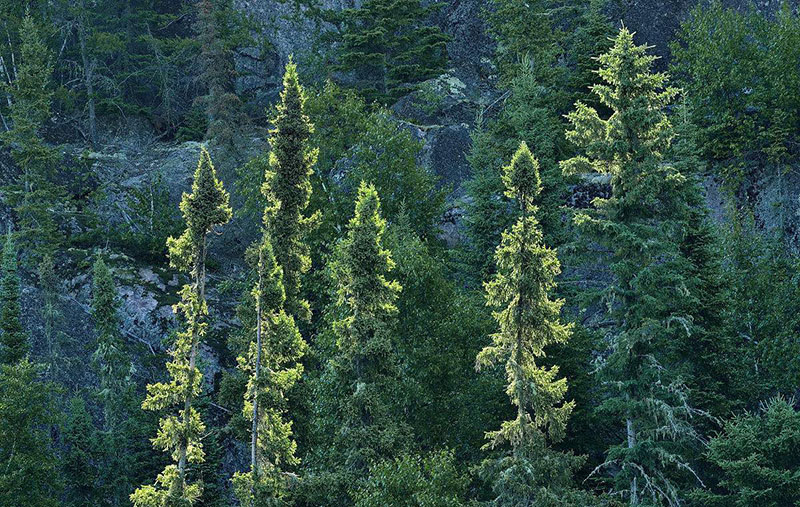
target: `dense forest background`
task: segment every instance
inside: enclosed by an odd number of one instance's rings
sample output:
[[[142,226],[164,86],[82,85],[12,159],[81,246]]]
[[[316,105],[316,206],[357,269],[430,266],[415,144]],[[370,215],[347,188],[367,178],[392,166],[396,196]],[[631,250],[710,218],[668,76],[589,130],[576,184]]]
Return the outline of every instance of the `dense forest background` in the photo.
[[[4,240],[0,281],[0,506],[273,506],[457,506],[787,506],[800,505],[800,258],[800,19],[795,2],[608,0],[126,0],[5,0],[0,3],[0,218]]]

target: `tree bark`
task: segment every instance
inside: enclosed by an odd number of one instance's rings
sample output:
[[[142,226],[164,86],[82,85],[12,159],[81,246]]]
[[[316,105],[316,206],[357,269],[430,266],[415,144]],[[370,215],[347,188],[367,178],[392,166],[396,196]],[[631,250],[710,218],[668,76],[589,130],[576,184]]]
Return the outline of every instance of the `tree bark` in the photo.
[[[94,92],[93,88],[94,70],[96,63],[95,59],[90,59],[88,54],[86,28],[86,20],[83,16],[79,23],[79,40],[83,67],[84,81],[87,97],[89,132],[89,139],[93,147],[97,144],[96,117]]]
[[[628,417],[626,420],[627,445],[630,450],[636,445],[636,436],[632,418]],[[637,478],[634,476],[631,481],[630,490],[630,505],[634,506],[639,504],[638,503]]]

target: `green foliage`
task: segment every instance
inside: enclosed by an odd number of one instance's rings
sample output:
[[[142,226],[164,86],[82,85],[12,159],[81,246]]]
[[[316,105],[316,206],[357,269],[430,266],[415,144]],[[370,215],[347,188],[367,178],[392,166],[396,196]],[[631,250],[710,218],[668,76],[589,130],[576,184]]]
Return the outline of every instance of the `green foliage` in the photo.
[[[540,164],[543,187],[539,202],[539,217],[547,245],[559,246],[566,240],[562,206],[566,199],[566,182],[556,162],[573,153],[564,138],[565,124],[562,117],[576,99],[585,99],[590,85],[597,81],[594,57],[608,46],[609,23],[600,11],[602,2],[593,2],[582,9],[569,3],[557,11],[568,35],[556,32],[549,22],[555,8],[550,2],[520,2],[516,0],[496,0],[493,11],[487,13],[490,30],[498,44],[496,57],[500,66],[504,94],[497,116],[489,116],[489,109],[479,116],[468,158],[473,176],[465,185],[467,196],[465,223],[466,242],[461,255],[468,282],[477,286],[494,272],[492,252],[500,240],[502,231],[511,226],[515,217],[513,208],[505,196],[501,175],[501,167],[514,153],[521,141],[525,141],[536,153]]]
[[[480,454],[479,448],[484,439],[485,429],[499,424],[507,409],[499,375],[486,375],[475,372],[474,359],[484,343],[482,337],[489,333],[493,323],[482,298],[460,291],[458,285],[448,279],[447,252],[440,252],[434,242],[424,240],[414,231],[407,214],[402,214],[387,230],[385,242],[396,263],[391,276],[404,287],[397,301],[398,312],[396,330],[398,355],[403,358],[405,374],[404,382],[409,394],[405,412],[420,449],[452,448],[459,455],[459,461],[469,462]]]
[[[466,477],[458,471],[453,453],[449,451],[439,451],[423,455],[405,454],[392,460],[375,463],[370,468],[370,475],[365,485],[356,495],[356,506],[361,507],[405,506],[414,507],[454,507],[464,505],[468,481]]]
[[[745,211],[733,217],[732,224],[724,230],[723,244],[726,254],[723,265],[730,288],[730,305],[724,315],[725,322],[731,327],[731,335],[738,337],[737,345],[744,356],[742,367],[743,388],[748,399],[762,399],[774,392],[793,393],[800,378],[799,343],[793,338],[800,327],[800,311],[798,295],[798,259],[785,251],[785,242],[758,230],[753,216]]]
[[[175,307],[176,312],[183,316],[185,327],[178,333],[170,351],[171,359],[167,366],[171,379],[169,383],[160,382],[147,385],[147,396],[142,405],[143,409],[172,412],[161,419],[157,436],[152,441],[155,448],[170,453],[172,459],[178,465],[168,465],[156,480],[156,484],[141,486],[130,497],[136,507],[171,505],[192,505],[199,499],[202,492],[202,482],[188,483],[186,475],[187,464],[201,464],[205,456],[201,440],[205,427],[198,410],[191,403],[201,392],[202,375],[197,366],[198,349],[208,327],[207,317],[208,311],[205,295],[207,236],[215,227],[225,224],[230,218],[229,196],[218,179],[208,152],[203,148],[194,177],[191,194],[184,193],[180,206],[186,225],[184,233],[177,239],[169,237],[170,264],[191,274],[193,282],[180,289],[181,300]]]
[[[40,30],[30,15],[25,15],[20,28],[20,60],[15,80],[4,88],[11,102],[10,117],[13,127],[2,134],[3,144],[10,149],[12,158],[22,174],[15,181],[5,187],[8,201],[14,208],[18,220],[20,237],[24,245],[33,247],[38,254],[46,253],[56,247],[62,238],[58,228],[58,209],[63,206],[65,200],[62,189],[53,183],[58,154],[43,141],[42,132],[45,123],[50,119],[52,56],[40,34]]]
[[[172,135],[180,125],[199,89],[188,80],[199,49],[191,38],[191,15],[185,2],[107,0],[99,3],[86,0],[78,0],[73,2],[57,2],[51,23],[60,23],[70,30],[75,30],[77,36],[67,38],[59,49],[63,56],[58,62],[57,73],[68,78],[62,106],[69,112],[73,108],[89,111],[89,132],[83,134],[95,143],[91,130],[91,108],[95,108],[97,116],[117,116],[140,115],[148,119],[160,134]],[[79,79],[73,79],[77,70],[81,75]]]
[[[699,412],[687,403],[687,392],[675,366],[669,363],[665,352],[673,341],[684,339],[691,331],[693,300],[691,292],[690,264],[680,252],[681,225],[687,214],[687,191],[691,182],[674,166],[663,161],[674,131],[664,112],[677,92],[665,86],[667,76],[649,71],[655,58],[647,54],[645,46],[635,46],[631,32],[621,29],[611,50],[599,57],[599,74],[604,82],[592,88],[602,103],[613,112],[607,121],[593,108],[580,102],[568,118],[573,127],[566,136],[586,153],[560,163],[566,174],[598,173],[610,181],[611,197],[593,199],[593,208],[576,212],[575,223],[588,239],[596,241],[607,250],[610,268],[616,278],[604,295],[614,324],[610,351],[600,365],[602,378],[609,392],[601,408],[625,426],[625,441],[610,448],[605,466],[619,467],[613,477],[613,491],[626,496],[632,504],[642,501],[673,504],[680,498],[675,473],[690,471],[685,452],[699,437],[693,425]]]
[[[691,105],[693,121],[699,126],[700,138],[699,146],[705,158],[715,161],[714,167],[726,182],[736,187],[748,174],[742,165],[753,158],[782,164],[788,162],[796,152],[795,146],[800,114],[800,100],[794,92],[800,84],[800,71],[794,64],[800,50],[800,18],[786,1],[773,17],[757,11],[754,5],[742,10],[724,7],[720,1],[698,4],[684,23],[672,48],[675,58],[675,69]]]
[[[443,210],[445,191],[437,188],[437,176],[417,162],[423,145],[406,129],[399,125],[384,108],[369,108],[355,93],[327,82],[322,90],[311,96],[308,102],[309,114],[315,118],[314,145],[320,148],[315,180],[315,197],[312,207],[323,211],[321,229],[324,240],[331,241],[343,230],[352,214],[352,201],[361,182],[365,181],[373,184],[381,197],[384,216],[394,222],[402,212],[408,215],[409,221],[416,232],[426,238],[431,237]]]
[[[4,244],[0,277],[0,333],[0,364],[14,365],[27,356],[29,349],[28,337],[22,326],[21,317],[20,292],[20,282],[18,274],[17,252],[11,232],[9,230]]]
[[[310,320],[310,309],[307,301],[300,297],[300,276],[310,268],[309,250],[303,239],[318,221],[318,215],[304,216],[312,189],[310,180],[317,157],[317,150],[310,147],[308,141],[314,129],[304,111],[306,95],[298,80],[296,65],[291,60],[287,65],[283,80],[283,88],[270,136],[269,170],[266,174],[262,192],[268,203],[264,213],[264,222],[272,239],[277,262],[283,271],[283,284],[286,296],[287,313],[305,321]]]
[[[387,276],[394,266],[391,253],[383,247],[382,238],[387,224],[380,214],[380,202],[374,186],[362,183],[356,200],[355,215],[350,221],[346,238],[339,244],[332,270],[337,286],[337,319],[333,325],[336,341],[334,355],[328,361],[317,388],[317,434],[326,437],[322,460],[326,468],[310,480],[310,494],[322,495],[314,500],[327,505],[338,505],[349,500],[367,477],[370,463],[395,456],[407,447],[410,439],[409,428],[402,414],[404,395],[402,372],[395,333],[397,297],[401,290],[399,283],[387,280]]]
[[[53,258],[50,254],[45,254],[37,267],[39,286],[42,292],[42,303],[41,312],[45,345],[47,349],[47,360],[51,370],[55,370],[60,362],[60,346],[63,339],[63,333],[59,325],[61,320],[59,280],[56,274]]]
[[[199,46],[198,67],[198,80],[206,91],[205,95],[198,98],[199,103],[204,106],[207,119],[206,137],[214,138],[223,145],[231,145],[237,134],[246,123],[247,117],[243,114],[241,101],[235,92],[234,46],[229,43],[236,35],[241,37],[242,33],[246,34],[245,19],[234,10],[231,1],[221,0],[201,0],[197,3],[196,18],[194,28],[196,35],[195,39]]]
[[[566,380],[558,377],[558,366],[546,367],[540,364],[548,345],[567,343],[573,325],[560,322],[559,317],[564,301],[549,299],[561,268],[555,252],[542,244],[542,235],[536,216],[537,208],[534,203],[541,190],[538,162],[523,142],[507,166],[503,167],[503,179],[508,197],[513,198],[521,209],[521,216],[510,230],[505,231],[495,255],[498,271],[486,286],[487,304],[496,310],[492,313],[500,329],[492,337],[492,345],[486,347],[477,355],[476,366],[482,368],[504,363],[508,385],[506,391],[517,410],[515,419],[504,422],[499,430],[487,432],[489,442],[485,447],[493,449],[504,444],[511,444],[511,457],[503,456],[495,462],[489,460],[482,465],[493,472],[491,477],[485,470],[484,475],[493,486],[496,505],[542,504],[555,501],[569,490],[571,470],[580,465],[581,460],[546,449],[546,439],[557,443],[564,437],[568,418],[574,407],[574,402],[563,402],[567,387]]]
[[[800,446],[800,413],[793,406],[794,402],[777,396],[763,404],[759,413],[745,413],[727,421],[722,432],[710,441],[706,455],[707,459],[721,469],[722,473],[718,491],[696,490],[693,496],[701,505],[740,507],[759,505],[774,507],[797,504],[800,500],[800,493],[795,486],[800,474],[800,462],[797,451]]]
[[[130,395],[132,367],[128,353],[120,335],[121,323],[118,312],[119,305],[116,289],[111,271],[102,259],[98,258],[93,265],[93,281],[91,311],[95,326],[96,338],[94,351],[92,355],[92,363],[98,375],[100,384],[97,395],[104,409],[104,425],[107,430],[113,431],[125,417],[127,402]]]
[[[124,245],[130,245],[135,253],[149,258],[161,260],[167,251],[165,239],[180,232],[180,219],[169,199],[169,192],[163,174],[159,172],[154,175],[150,175],[142,188],[131,188],[127,194],[128,220],[122,225],[121,239]]]
[[[54,385],[40,380],[41,368],[24,358],[14,364],[0,364],[0,461],[3,465],[0,469],[0,505],[24,505],[34,507],[53,507],[60,505],[57,494],[58,484],[57,462],[51,445],[50,428],[56,421],[58,412],[54,404]]]
[[[97,485],[99,473],[97,469],[97,455],[99,448],[98,434],[93,425],[84,400],[80,397],[75,397],[70,400],[69,411],[64,426],[63,438],[66,449],[63,460],[64,474],[70,505],[75,506],[87,506],[96,505],[101,499]]]
[[[341,42],[337,52],[338,64],[335,68],[352,76],[355,88],[359,90],[368,102],[377,101],[387,106],[414,89],[421,82],[443,73],[447,63],[446,43],[450,39],[437,26],[424,23],[441,4],[435,3],[425,6],[418,0],[367,0],[358,8],[350,8],[329,14],[332,21],[340,26],[337,42]]]
[[[248,350],[237,358],[238,367],[248,378],[244,399],[243,415],[251,421],[251,469],[248,473],[237,472],[233,478],[234,490],[242,505],[254,506],[271,505],[285,496],[290,481],[286,475],[286,468],[297,465],[299,461],[295,455],[296,447],[292,434],[292,424],[287,415],[288,402],[287,393],[299,380],[303,372],[301,361],[307,347],[292,317],[284,312],[285,295],[281,267],[277,264],[268,233],[264,231],[263,239],[250,250],[251,263],[255,265],[258,279],[251,294],[256,306],[255,330],[250,330],[251,339]]]

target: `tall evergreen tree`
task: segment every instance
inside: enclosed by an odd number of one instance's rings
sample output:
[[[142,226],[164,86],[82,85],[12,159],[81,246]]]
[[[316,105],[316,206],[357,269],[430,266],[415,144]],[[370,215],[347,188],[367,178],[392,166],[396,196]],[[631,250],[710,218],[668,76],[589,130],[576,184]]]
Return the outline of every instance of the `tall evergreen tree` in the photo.
[[[81,397],[77,396],[70,400],[69,407],[64,426],[63,440],[65,447],[63,462],[64,473],[67,491],[68,505],[78,507],[87,507],[101,502],[100,490],[97,486],[99,477],[96,453],[99,449],[98,433],[93,424],[85,402]]]
[[[93,265],[93,284],[91,310],[96,332],[96,344],[92,357],[93,365],[97,371],[100,382],[98,394],[104,409],[104,426],[107,431],[113,431],[125,415],[123,411],[126,405],[127,395],[131,385],[130,377],[131,363],[120,335],[120,320],[118,312],[119,305],[115,286],[111,270],[102,259],[98,258]]]
[[[14,365],[27,355],[29,348],[28,337],[22,326],[21,319],[20,290],[20,281],[17,271],[18,267],[17,252],[10,230],[7,235],[3,250],[2,263],[0,274],[0,333],[0,364]]]
[[[332,325],[336,340],[334,356],[329,360],[320,382],[317,408],[321,433],[330,435],[323,458],[325,471],[310,485],[319,488],[317,501],[330,506],[352,503],[354,494],[368,475],[370,463],[396,456],[409,445],[410,431],[403,414],[403,379],[394,330],[397,310],[395,303],[401,288],[398,282],[386,280],[394,264],[390,252],[383,247],[382,238],[387,224],[380,214],[380,200],[373,186],[362,183],[358,192],[354,217],[350,220],[347,235],[338,248],[332,271],[337,285],[339,317]]]
[[[274,127],[270,132],[270,146],[269,165],[262,191],[268,202],[264,215],[264,221],[268,227],[277,262],[283,271],[283,284],[286,297],[285,307],[289,314],[303,320],[310,320],[310,306],[300,296],[301,277],[310,267],[309,250],[302,240],[317,221],[318,215],[307,217],[303,214],[308,205],[311,192],[310,180],[317,157],[318,151],[309,147],[308,141],[314,127],[304,112],[306,96],[298,77],[296,65],[290,60],[286,66],[280,103],[277,107],[277,115],[273,121]]]
[[[170,353],[172,360],[166,364],[171,377],[170,383],[156,383],[147,385],[148,394],[142,405],[145,410],[172,411],[162,418],[157,436],[153,440],[154,447],[170,453],[175,464],[168,465],[158,477],[155,485],[140,486],[130,497],[136,507],[152,507],[164,505],[191,505],[201,497],[202,482],[189,483],[187,476],[188,465],[202,463],[204,454],[201,438],[205,426],[193,402],[201,392],[202,375],[197,366],[197,357],[200,344],[206,333],[208,310],[205,293],[206,273],[207,235],[217,227],[230,221],[229,196],[218,179],[209,154],[204,148],[201,153],[190,194],[184,193],[180,206],[187,228],[179,238],[168,238],[171,266],[189,273],[192,281],[180,290],[181,300],[174,308],[184,317],[185,328],[177,334]]]
[[[574,221],[587,237],[605,247],[615,279],[605,294],[614,324],[610,351],[601,365],[601,377],[610,394],[601,407],[624,424],[621,443],[609,448],[606,465],[614,464],[613,491],[625,495],[632,506],[647,503],[677,505],[681,496],[676,481],[692,471],[686,458],[686,447],[699,439],[692,420],[699,412],[688,404],[688,395],[676,366],[667,362],[669,345],[690,332],[692,303],[690,265],[679,249],[682,227],[687,214],[686,177],[674,166],[663,160],[675,131],[664,113],[677,91],[666,86],[667,75],[650,71],[655,57],[647,54],[647,47],[634,45],[633,34],[623,27],[615,39],[613,49],[599,57],[599,74],[605,83],[592,87],[600,102],[613,113],[603,120],[595,109],[580,102],[568,117],[573,127],[566,136],[586,153],[561,163],[566,174],[598,172],[610,181],[611,197],[594,199],[592,208],[577,213]]]
[[[58,409],[55,405],[54,384],[41,381],[42,368],[24,357],[14,364],[0,364],[0,464],[0,505],[9,506],[54,507],[61,504],[58,499],[59,478],[49,430],[58,418]]]
[[[793,405],[793,401],[777,397],[761,404],[758,412],[741,414],[726,422],[723,431],[710,440],[706,455],[708,460],[721,469],[721,479],[719,487],[712,490],[700,489],[694,491],[694,497],[702,505],[717,507],[747,507],[756,505],[774,507],[800,504],[800,490],[795,486],[800,473],[800,455],[796,452],[800,444],[800,414]]]
[[[356,87],[362,91],[368,101],[376,101],[389,105],[403,95],[414,89],[415,85],[443,73],[448,60],[446,46],[449,37],[436,26],[426,24],[426,20],[440,5],[436,3],[426,6],[419,0],[367,0],[358,8],[345,9],[335,14],[334,21],[341,22],[338,71],[352,72]]]
[[[235,74],[233,49],[229,45],[232,38],[229,33],[232,27],[239,19],[235,16],[232,8],[226,2],[218,0],[200,0],[197,5],[194,28],[200,48],[198,63],[199,71],[198,80],[207,93],[198,99],[205,109],[208,122],[207,137],[216,139],[222,143],[229,144],[234,140],[236,132],[248,118],[243,114],[241,101],[235,92]]]
[[[46,253],[42,258],[38,266],[39,287],[42,293],[42,301],[41,314],[44,325],[43,331],[47,353],[47,360],[52,374],[54,374],[59,362],[60,337],[61,333],[58,325],[61,315],[59,307],[59,300],[58,279],[55,272],[55,268],[52,255]]]
[[[564,402],[567,386],[566,379],[558,379],[558,366],[548,367],[541,365],[547,346],[567,343],[573,325],[561,323],[559,315],[565,301],[549,299],[561,267],[554,251],[544,245],[540,226],[536,218],[537,208],[534,203],[542,187],[537,161],[523,142],[502,172],[507,196],[517,201],[521,215],[512,228],[504,232],[502,241],[495,253],[498,271],[486,286],[487,304],[495,309],[493,313],[500,329],[492,337],[493,342],[478,354],[476,364],[478,368],[504,363],[508,383],[507,392],[517,412],[514,419],[503,423],[501,429],[487,433],[488,447],[493,449],[507,443],[512,445],[510,454],[484,463],[484,474],[488,475],[496,496],[493,502],[497,505],[575,505],[577,492],[570,491],[572,470],[581,464],[582,459],[550,450],[548,441],[557,442],[563,438],[574,402]]]
[[[60,240],[55,213],[55,209],[63,202],[63,191],[51,181],[55,165],[55,151],[42,140],[42,129],[45,123],[49,119],[52,95],[51,80],[52,69],[51,54],[40,34],[39,28],[30,15],[25,15],[20,30],[20,61],[17,69],[16,80],[6,88],[11,101],[10,116],[14,126],[2,136],[3,143],[10,149],[12,157],[21,172],[17,181],[6,187],[9,201],[17,214],[20,237],[25,244],[34,246],[39,253],[51,250]]]
[[[284,496],[289,481],[285,468],[300,463],[295,455],[296,445],[292,437],[292,421],[286,419],[287,403],[287,392],[298,380],[304,371],[300,361],[307,347],[292,317],[286,314],[283,308],[285,297],[282,281],[282,271],[276,262],[268,234],[265,229],[263,239],[249,252],[257,270],[257,282],[251,293],[256,305],[255,340],[251,341],[247,352],[238,358],[238,366],[249,378],[245,395],[244,414],[251,420],[251,464],[249,473],[237,473],[233,480],[236,493],[242,505],[255,507],[265,505]]]

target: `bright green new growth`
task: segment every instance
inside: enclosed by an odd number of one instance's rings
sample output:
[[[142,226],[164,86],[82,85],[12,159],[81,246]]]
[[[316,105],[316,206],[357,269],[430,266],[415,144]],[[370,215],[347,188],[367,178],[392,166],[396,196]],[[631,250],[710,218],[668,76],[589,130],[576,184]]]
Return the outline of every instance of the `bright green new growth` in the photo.
[[[10,230],[7,236],[3,250],[0,282],[0,364],[14,365],[26,356],[29,350],[28,338],[22,327],[21,319],[20,294],[20,282],[17,270],[17,251]]]
[[[142,404],[143,409],[162,411],[169,409],[173,412],[161,419],[157,436],[153,440],[153,447],[169,453],[176,464],[167,466],[156,480],[156,485],[143,485],[130,496],[136,507],[150,507],[166,505],[193,505],[202,494],[202,484],[198,482],[191,484],[187,482],[187,465],[202,463],[205,459],[200,435],[206,430],[199,413],[191,402],[200,394],[202,375],[196,365],[198,349],[208,327],[207,319],[208,311],[205,296],[205,262],[207,250],[207,235],[217,226],[225,224],[230,218],[229,196],[218,179],[207,150],[203,147],[194,177],[191,194],[184,193],[180,206],[187,228],[180,237],[168,239],[170,262],[173,267],[189,272],[193,281],[180,290],[181,300],[175,307],[175,311],[184,316],[185,328],[177,334],[170,354],[173,359],[166,365],[172,380],[168,383],[148,384],[146,398]]]
[[[599,74],[605,83],[593,87],[593,92],[613,114],[605,121],[595,109],[580,102],[568,117],[573,129],[566,136],[586,153],[561,163],[564,173],[578,174],[596,172],[610,179],[611,197],[593,199],[594,208],[576,213],[575,222],[588,239],[598,242],[609,252],[608,262],[615,277],[605,296],[614,326],[610,353],[601,363],[601,377],[610,392],[601,407],[624,424],[625,441],[609,449],[605,466],[618,467],[611,480],[615,492],[628,498],[632,506],[644,501],[674,505],[680,498],[675,479],[684,473],[690,481],[693,475],[684,453],[699,440],[692,419],[700,414],[687,403],[688,393],[675,365],[669,364],[668,347],[690,334],[693,308],[691,266],[679,249],[686,217],[688,180],[676,167],[663,161],[675,131],[664,113],[677,91],[666,86],[667,75],[649,72],[655,57],[647,54],[647,46],[635,46],[632,33],[623,27],[615,39],[613,49],[599,57]]]
[[[410,430],[402,413],[403,379],[395,339],[396,301],[401,289],[399,282],[386,280],[394,265],[391,253],[382,246],[386,223],[380,213],[380,201],[374,186],[362,182],[358,191],[354,216],[349,223],[346,237],[338,247],[332,269],[337,288],[337,320],[332,324],[336,340],[336,349],[323,374],[317,408],[321,414],[328,414],[323,423],[331,426],[322,431],[333,433],[326,451],[328,471],[332,474],[324,480],[326,505],[335,505],[351,501],[360,483],[367,478],[370,463],[395,456],[408,446]]]
[[[298,80],[296,65],[290,60],[287,65],[283,80],[283,89],[273,128],[270,132],[269,170],[266,174],[262,192],[268,202],[264,215],[264,222],[271,237],[277,262],[283,271],[283,283],[286,296],[285,306],[288,313],[302,320],[310,320],[309,304],[300,297],[300,276],[310,268],[309,250],[303,239],[316,223],[319,216],[304,217],[303,213],[308,205],[311,192],[310,180],[317,157],[318,151],[308,146],[308,141],[313,131],[313,126],[304,112],[306,95]]]
[[[238,357],[238,367],[249,377],[245,394],[244,416],[252,421],[251,436],[251,462],[250,473],[237,472],[233,478],[235,492],[243,506],[254,506],[269,505],[283,497],[290,479],[283,468],[299,464],[299,459],[295,456],[296,444],[292,438],[292,422],[286,419],[288,401],[287,392],[301,377],[303,370],[300,360],[308,347],[300,334],[293,318],[284,311],[285,296],[282,279],[282,271],[275,258],[268,232],[264,231],[263,239],[248,252],[256,265],[258,280],[252,291],[252,296],[256,303],[256,319],[255,340],[251,341],[245,356]]]
[[[541,189],[538,163],[523,141],[508,165],[503,168],[503,181],[506,187],[506,195],[516,200],[521,210],[521,216],[510,230],[505,231],[495,254],[498,271],[485,285],[488,305],[494,308],[493,315],[500,329],[492,337],[493,343],[478,354],[475,365],[479,369],[504,362],[508,384],[507,393],[517,411],[515,419],[504,422],[499,430],[487,433],[489,443],[484,447],[493,449],[507,443],[512,446],[512,455],[485,462],[483,473],[492,483],[497,505],[515,505],[535,499],[542,502],[565,495],[559,489],[569,487],[571,472],[578,462],[574,457],[553,452],[547,446],[547,439],[555,443],[563,438],[568,419],[575,402],[563,402],[568,387],[565,379],[558,379],[558,367],[546,367],[541,364],[547,346],[566,343],[570,336],[572,325],[561,323],[559,317],[564,301],[549,299],[561,267],[554,251],[544,245],[534,202]],[[544,475],[555,478],[550,481],[544,479]]]

